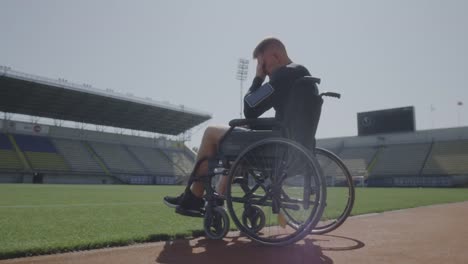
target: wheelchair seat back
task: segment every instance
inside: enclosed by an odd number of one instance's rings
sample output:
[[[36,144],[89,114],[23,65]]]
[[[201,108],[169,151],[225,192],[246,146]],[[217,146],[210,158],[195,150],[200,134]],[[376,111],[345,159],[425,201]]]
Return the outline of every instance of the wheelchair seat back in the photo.
[[[290,93],[288,98],[288,102],[285,107],[285,112],[283,122],[283,129],[282,131],[284,136],[299,143],[300,143],[310,150],[314,150],[316,142],[315,136],[320,118],[323,101],[322,97],[319,94],[317,84],[321,81],[318,79],[310,76],[306,76],[297,80]]]

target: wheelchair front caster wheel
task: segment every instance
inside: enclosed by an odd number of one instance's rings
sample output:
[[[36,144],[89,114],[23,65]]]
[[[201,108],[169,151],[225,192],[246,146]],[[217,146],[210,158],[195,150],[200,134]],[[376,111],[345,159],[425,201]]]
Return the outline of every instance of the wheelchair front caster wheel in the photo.
[[[258,233],[265,225],[266,219],[265,214],[262,209],[258,206],[254,205],[251,205],[246,207],[242,215],[242,222],[244,226],[250,230],[255,233]]]
[[[221,239],[228,233],[229,229],[229,219],[228,215],[226,211],[223,207],[214,207],[212,208],[208,208],[205,214],[204,219],[204,230],[208,238],[213,239],[217,239],[215,240]]]

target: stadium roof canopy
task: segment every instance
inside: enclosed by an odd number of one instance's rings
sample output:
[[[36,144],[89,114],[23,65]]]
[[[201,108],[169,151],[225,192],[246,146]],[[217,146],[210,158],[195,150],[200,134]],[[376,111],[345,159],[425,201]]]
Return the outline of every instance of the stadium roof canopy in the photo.
[[[183,106],[178,106],[136,97],[129,94],[125,95],[108,90],[93,89],[90,85],[81,85],[70,83],[63,79],[55,80],[14,71],[7,67],[1,66],[0,71],[0,111],[5,112],[36,116],[71,121],[145,131],[173,135],[177,135],[212,118],[209,114],[190,109]]]

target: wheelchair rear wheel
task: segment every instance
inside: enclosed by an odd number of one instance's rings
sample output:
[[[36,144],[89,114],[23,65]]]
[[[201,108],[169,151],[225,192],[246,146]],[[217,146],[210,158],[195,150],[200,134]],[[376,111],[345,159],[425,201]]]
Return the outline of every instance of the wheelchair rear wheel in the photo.
[[[325,178],[327,186],[327,197],[326,206],[322,215],[321,219],[311,232],[313,234],[324,234],[333,231],[343,224],[350,214],[354,205],[355,195],[354,185],[352,177],[346,166],[340,158],[328,150],[320,148],[316,148],[315,153]]]
[[[317,161],[309,151],[296,142],[282,138],[267,138],[249,146],[237,157],[230,170],[226,198],[227,205],[231,218],[239,229],[250,238],[263,244],[272,245],[285,245],[296,242],[306,236],[318,222],[322,214],[326,197],[326,186]]]

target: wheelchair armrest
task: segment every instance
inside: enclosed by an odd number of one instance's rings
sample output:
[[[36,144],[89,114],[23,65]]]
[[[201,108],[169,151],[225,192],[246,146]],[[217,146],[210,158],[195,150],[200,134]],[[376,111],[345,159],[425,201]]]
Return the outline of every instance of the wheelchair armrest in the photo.
[[[233,127],[248,126],[248,128],[255,130],[271,130],[276,127],[280,127],[282,126],[281,122],[278,121],[273,118],[252,118],[250,119],[234,119],[229,122],[229,126]]]

